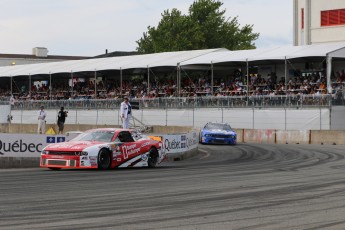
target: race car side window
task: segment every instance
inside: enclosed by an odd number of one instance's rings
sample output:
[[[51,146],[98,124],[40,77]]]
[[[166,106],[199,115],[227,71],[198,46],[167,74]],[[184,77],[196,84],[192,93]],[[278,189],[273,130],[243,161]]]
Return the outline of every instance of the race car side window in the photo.
[[[119,133],[117,138],[122,142],[134,142],[134,140],[130,132],[127,131],[123,131]]]

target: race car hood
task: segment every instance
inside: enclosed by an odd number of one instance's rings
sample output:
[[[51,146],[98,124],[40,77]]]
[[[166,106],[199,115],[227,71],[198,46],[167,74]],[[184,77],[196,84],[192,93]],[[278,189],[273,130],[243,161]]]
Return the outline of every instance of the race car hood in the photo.
[[[93,141],[76,141],[72,142],[64,142],[51,144],[45,147],[44,150],[49,151],[57,150],[60,151],[81,151],[88,147],[100,144],[104,143],[103,142]]]
[[[231,134],[236,134],[235,131],[229,131],[218,129],[213,129],[209,130],[203,130],[201,131],[205,134],[214,133]]]

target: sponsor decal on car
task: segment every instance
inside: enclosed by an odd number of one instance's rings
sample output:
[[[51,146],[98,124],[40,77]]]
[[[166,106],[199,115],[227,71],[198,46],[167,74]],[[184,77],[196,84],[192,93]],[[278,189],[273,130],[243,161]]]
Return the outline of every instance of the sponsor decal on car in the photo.
[[[124,159],[128,159],[129,156],[133,154],[139,153],[141,149],[139,146],[139,148],[135,148],[138,146],[135,144],[131,145],[124,145],[122,146],[123,156]]]
[[[162,141],[162,137],[158,136],[148,136],[150,139],[158,141]]]
[[[148,159],[148,154],[144,153],[146,154],[142,154],[141,157],[142,160],[145,161]]]
[[[96,166],[97,164],[97,157],[91,157],[90,155],[89,159],[91,166]]]
[[[116,160],[116,156],[119,155],[123,154],[122,153],[120,149],[120,146],[118,145],[112,145],[111,148],[111,150],[113,154],[113,159]]]
[[[144,143],[141,145],[141,149],[142,148],[149,145],[154,145],[155,143],[155,141],[149,141]]]

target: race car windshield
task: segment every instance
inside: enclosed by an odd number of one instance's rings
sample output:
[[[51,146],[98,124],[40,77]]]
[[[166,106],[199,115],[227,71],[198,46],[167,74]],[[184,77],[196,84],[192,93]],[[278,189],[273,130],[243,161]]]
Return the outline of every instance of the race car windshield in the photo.
[[[226,124],[216,123],[210,123],[206,125],[205,128],[205,129],[210,130],[215,130],[213,129],[222,130],[230,131],[232,130],[230,126],[231,125]]]
[[[107,142],[111,142],[112,140],[113,135],[114,137],[114,132],[89,132],[81,134],[72,140],[73,141],[96,141]]]

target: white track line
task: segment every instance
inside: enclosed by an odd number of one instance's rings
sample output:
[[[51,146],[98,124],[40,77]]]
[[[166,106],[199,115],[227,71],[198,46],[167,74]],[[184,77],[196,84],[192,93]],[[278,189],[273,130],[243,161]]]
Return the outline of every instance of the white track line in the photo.
[[[198,159],[201,159],[199,160],[207,158],[210,156],[210,153],[204,150],[200,150],[199,148],[199,151],[205,153],[205,156],[202,157]]]

